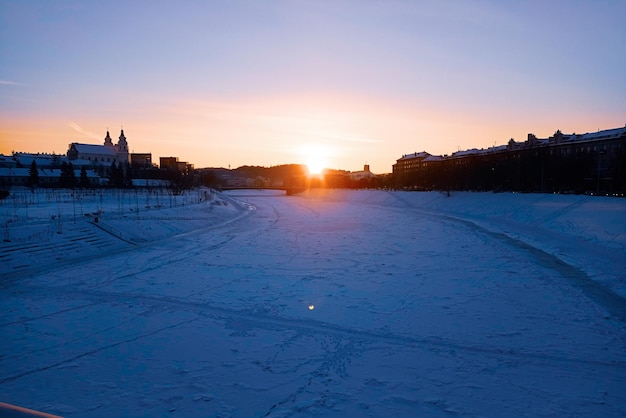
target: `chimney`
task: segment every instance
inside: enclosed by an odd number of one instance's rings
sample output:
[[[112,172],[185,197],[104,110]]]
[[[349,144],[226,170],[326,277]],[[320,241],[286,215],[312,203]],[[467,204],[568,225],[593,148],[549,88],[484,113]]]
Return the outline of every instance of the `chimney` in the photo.
[[[365,172],[369,172],[370,171],[370,167],[369,164],[365,164],[364,166],[364,170]]]

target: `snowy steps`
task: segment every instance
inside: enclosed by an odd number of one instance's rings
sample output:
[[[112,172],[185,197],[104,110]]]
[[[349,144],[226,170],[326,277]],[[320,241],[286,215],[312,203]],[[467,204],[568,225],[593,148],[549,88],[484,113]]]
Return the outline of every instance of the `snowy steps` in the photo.
[[[16,273],[29,268],[40,268],[60,262],[71,261],[77,259],[91,256],[95,258],[109,250],[113,250],[126,243],[88,223],[82,222],[76,225],[65,224],[61,233],[51,234],[46,242],[28,240],[23,242],[19,239],[14,242],[7,240],[0,242],[0,274]]]

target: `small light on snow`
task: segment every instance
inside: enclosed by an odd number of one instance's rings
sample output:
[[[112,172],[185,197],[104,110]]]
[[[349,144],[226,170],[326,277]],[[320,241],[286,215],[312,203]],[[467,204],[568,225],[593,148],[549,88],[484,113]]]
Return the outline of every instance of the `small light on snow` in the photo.
[[[314,310],[315,308],[316,307],[312,304],[310,305],[309,305],[308,309],[310,310]]]

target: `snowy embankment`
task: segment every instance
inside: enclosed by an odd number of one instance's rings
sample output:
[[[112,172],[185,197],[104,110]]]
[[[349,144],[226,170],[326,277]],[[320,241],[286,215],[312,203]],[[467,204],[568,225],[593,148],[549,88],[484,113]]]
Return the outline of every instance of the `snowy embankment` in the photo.
[[[564,263],[582,271],[594,280],[621,296],[626,298],[626,199],[581,195],[455,192],[449,194],[438,192],[403,192],[375,193],[368,191],[346,193],[339,191],[312,191],[309,196],[322,195],[326,198],[357,203],[394,206],[430,216],[466,221],[485,231],[505,236],[555,257]]]
[[[218,226],[246,213],[247,207],[210,189],[200,189],[176,195],[165,189],[143,190],[87,190],[81,191],[42,189],[33,191],[16,188],[6,200],[0,202],[0,223],[3,239],[0,245],[0,274],[6,277],[18,277],[64,263],[95,258],[134,248],[139,245],[182,234]]]

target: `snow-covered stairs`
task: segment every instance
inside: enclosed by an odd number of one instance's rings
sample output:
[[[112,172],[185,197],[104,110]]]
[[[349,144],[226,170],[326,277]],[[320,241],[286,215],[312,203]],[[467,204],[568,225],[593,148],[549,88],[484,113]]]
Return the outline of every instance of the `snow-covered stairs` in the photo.
[[[61,263],[86,258],[95,258],[128,245],[127,243],[85,221],[76,224],[67,223],[55,232],[50,231],[49,225],[41,226],[41,230],[36,234],[30,233],[27,237],[22,236],[16,231],[0,242],[0,275],[25,273],[30,269],[35,269],[50,266],[56,263]],[[12,234],[15,238],[11,239]],[[32,225],[29,229],[33,229]]]

